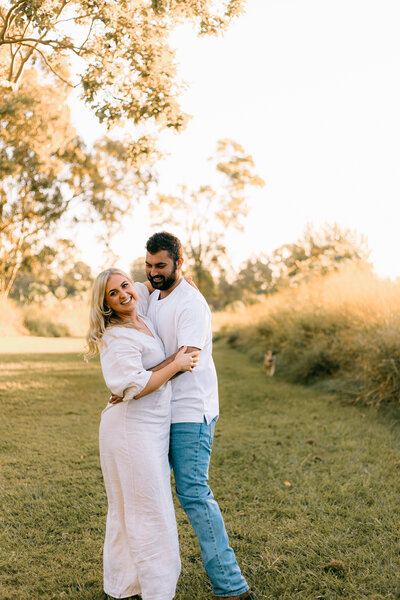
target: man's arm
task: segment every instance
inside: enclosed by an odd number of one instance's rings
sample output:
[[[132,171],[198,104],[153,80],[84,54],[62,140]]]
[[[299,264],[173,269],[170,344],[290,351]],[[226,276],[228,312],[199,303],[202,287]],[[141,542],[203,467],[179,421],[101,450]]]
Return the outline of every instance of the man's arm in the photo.
[[[157,365],[152,368],[146,370],[156,372],[173,362],[180,349],[179,350]],[[112,394],[109,401],[114,404],[121,402],[123,398],[119,396]],[[187,347],[185,353],[196,352],[200,353],[200,349],[193,347]],[[171,377],[172,380],[186,371],[180,371]]]
[[[176,355],[179,350],[179,348],[177,352],[176,352],[159,364],[149,369],[150,371],[155,372],[167,365],[171,363],[174,359]],[[191,346],[186,349],[185,353],[197,351],[200,352],[200,350],[201,349]]]
[[[154,372],[155,372],[162,368],[166,365],[173,361],[177,353],[178,352],[176,352],[161,363],[150,369],[148,369]],[[192,352],[196,351],[200,353],[200,349],[195,347],[190,346],[192,347],[187,347],[185,353]],[[174,379],[182,374],[185,371],[180,371],[174,375],[171,379]]]

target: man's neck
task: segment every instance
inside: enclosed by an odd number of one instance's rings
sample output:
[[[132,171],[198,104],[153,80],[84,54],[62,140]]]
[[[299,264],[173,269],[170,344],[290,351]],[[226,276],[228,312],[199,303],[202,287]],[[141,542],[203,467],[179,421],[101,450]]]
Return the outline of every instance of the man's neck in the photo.
[[[159,300],[160,299],[162,299],[168,296],[181,282],[183,278],[182,274],[168,290],[160,290]]]

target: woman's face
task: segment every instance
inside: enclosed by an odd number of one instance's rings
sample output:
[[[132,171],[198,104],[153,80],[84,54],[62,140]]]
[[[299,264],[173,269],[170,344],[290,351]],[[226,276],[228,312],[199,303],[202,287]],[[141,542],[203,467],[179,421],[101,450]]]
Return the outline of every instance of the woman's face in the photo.
[[[138,298],[137,293],[131,281],[122,275],[118,274],[113,274],[108,279],[105,292],[105,304],[110,308],[123,320],[129,319],[135,311]]]

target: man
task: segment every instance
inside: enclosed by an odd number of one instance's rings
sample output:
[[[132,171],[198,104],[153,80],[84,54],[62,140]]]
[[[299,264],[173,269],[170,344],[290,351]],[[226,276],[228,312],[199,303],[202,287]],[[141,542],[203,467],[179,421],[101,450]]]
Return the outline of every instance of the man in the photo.
[[[150,237],[146,245],[146,274],[155,291],[150,296],[148,314],[164,344],[166,355],[170,356],[182,346],[187,346],[187,352],[197,349],[201,350],[199,363],[193,373],[184,373],[172,381],[172,415],[170,445],[170,460],[175,479],[177,496],[190,521],[199,540],[203,564],[211,581],[216,599],[255,599],[242,575],[233,551],[230,547],[223,519],[218,505],[208,485],[208,471],[215,424],[218,417],[218,398],[217,377],[211,353],[212,347],[211,316],[210,309],[201,293],[185,281],[181,272],[183,262],[181,242],[170,233],[160,232]]]

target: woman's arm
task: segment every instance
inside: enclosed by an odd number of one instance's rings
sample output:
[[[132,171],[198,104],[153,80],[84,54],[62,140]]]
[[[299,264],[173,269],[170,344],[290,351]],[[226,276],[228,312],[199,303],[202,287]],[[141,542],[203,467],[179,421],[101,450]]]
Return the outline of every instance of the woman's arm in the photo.
[[[147,287],[147,288],[149,292],[150,295],[154,290],[156,288],[153,288],[153,287],[149,281],[148,280],[142,283]]]
[[[188,353],[186,351],[186,346],[184,346],[173,356],[163,362],[167,362],[168,363],[164,366],[159,365],[158,371],[152,373],[146,385],[138,395],[134,396],[134,399],[138,399],[153,392],[159,388],[175,375],[180,372],[187,371],[192,371],[197,364],[199,357],[199,351],[196,350]],[[116,404],[122,401],[122,397],[116,395],[112,395],[109,401],[112,404]]]
[[[147,384],[140,394],[139,394],[133,398],[138,399],[154,391],[166,383],[170,379],[179,372],[184,371],[193,371],[193,369],[196,365],[198,361],[198,351],[186,353],[186,348],[184,345],[178,352],[173,360],[168,364],[152,374]]]

